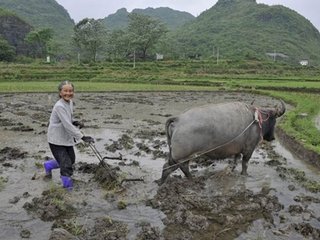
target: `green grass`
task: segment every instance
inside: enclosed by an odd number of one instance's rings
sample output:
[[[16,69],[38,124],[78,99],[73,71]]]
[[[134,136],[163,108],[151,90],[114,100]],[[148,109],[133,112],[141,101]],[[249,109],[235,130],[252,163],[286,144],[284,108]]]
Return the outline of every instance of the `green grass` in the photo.
[[[178,85],[167,85],[140,83],[124,83],[102,82],[73,82],[75,85],[75,92],[88,92],[121,91],[208,91],[217,90],[217,87],[200,86]],[[28,92],[57,92],[57,87],[60,82],[47,82],[39,81],[37,82],[0,82],[0,92],[5,93]]]
[[[302,81],[304,80],[299,81],[293,80],[295,81],[289,80],[282,81],[278,80],[236,80],[238,81],[233,81],[233,84],[239,86],[249,88],[265,88],[269,87],[278,88],[291,88],[291,89],[295,88],[300,89],[304,88],[309,89],[318,89],[320,93],[320,81]]]
[[[293,92],[266,92],[273,96],[281,98],[291,104],[294,105],[294,109],[290,110],[284,115],[284,119],[280,122],[279,126],[289,135],[293,137],[304,145],[308,149],[320,153],[320,130],[317,129],[314,122],[316,116],[320,114],[320,109],[319,105],[320,101],[320,95],[318,94],[299,93]]]

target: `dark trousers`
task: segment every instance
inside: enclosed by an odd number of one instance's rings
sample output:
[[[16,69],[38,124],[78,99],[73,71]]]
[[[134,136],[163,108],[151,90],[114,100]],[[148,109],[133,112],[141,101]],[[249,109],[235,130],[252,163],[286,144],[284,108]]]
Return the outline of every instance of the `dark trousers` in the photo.
[[[56,145],[49,143],[49,146],[54,157],[57,161],[59,164],[60,168],[60,172],[61,176],[66,176],[71,177],[73,174],[73,165],[75,162],[75,154],[73,146],[62,146]]]

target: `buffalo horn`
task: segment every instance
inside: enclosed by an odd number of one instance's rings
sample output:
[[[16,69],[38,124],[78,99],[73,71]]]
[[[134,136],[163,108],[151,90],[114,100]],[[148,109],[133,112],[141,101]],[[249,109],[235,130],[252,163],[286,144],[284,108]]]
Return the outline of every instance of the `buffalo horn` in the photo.
[[[277,106],[275,116],[278,117],[282,116],[285,112],[286,110],[285,104],[283,100],[280,99],[281,104],[281,108],[278,108]]]

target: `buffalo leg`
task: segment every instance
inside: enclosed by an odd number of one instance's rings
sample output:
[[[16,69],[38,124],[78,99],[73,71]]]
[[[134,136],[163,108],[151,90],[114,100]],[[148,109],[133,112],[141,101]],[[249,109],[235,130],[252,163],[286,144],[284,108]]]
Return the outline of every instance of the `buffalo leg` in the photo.
[[[176,164],[171,165],[171,164],[167,162],[167,163],[164,164],[163,167],[161,179],[158,181],[157,181],[160,185],[164,183],[168,176],[180,166]]]
[[[189,161],[185,162],[181,164],[180,164],[179,168],[180,166],[180,168],[187,178],[192,178],[192,176],[189,170]]]
[[[235,169],[237,165],[238,159],[242,158],[241,157],[241,154],[236,154],[234,157],[234,158],[230,165],[231,165],[231,171],[233,172]]]
[[[251,151],[251,154],[244,154],[242,160],[242,168],[241,175],[248,175],[247,172],[249,158],[250,160],[252,153]]]

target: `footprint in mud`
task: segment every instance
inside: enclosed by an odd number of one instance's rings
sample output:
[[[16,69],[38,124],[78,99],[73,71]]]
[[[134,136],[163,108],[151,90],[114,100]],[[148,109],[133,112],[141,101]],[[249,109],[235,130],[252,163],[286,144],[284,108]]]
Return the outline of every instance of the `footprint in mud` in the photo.
[[[314,227],[309,223],[298,223],[296,224],[291,224],[291,228],[292,228],[303,236],[307,239],[320,239],[320,229],[318,229]]]
[[[13,127],[9,130],[13,131],[24,132],[31,132],[35,130],[31,127],[27,126],[26,126],[22,124],[17,124],[20,126],[15,127]]]
[[[16,148],[6,147],[0,150],[0,162],[8,160],[11,160],[22,159],[26,157],[28,153],[20,150],[21,149]]]
[[[10,119],[4,118],[0,118],[0,126],[7,127],[16,125],[16,123]]]

